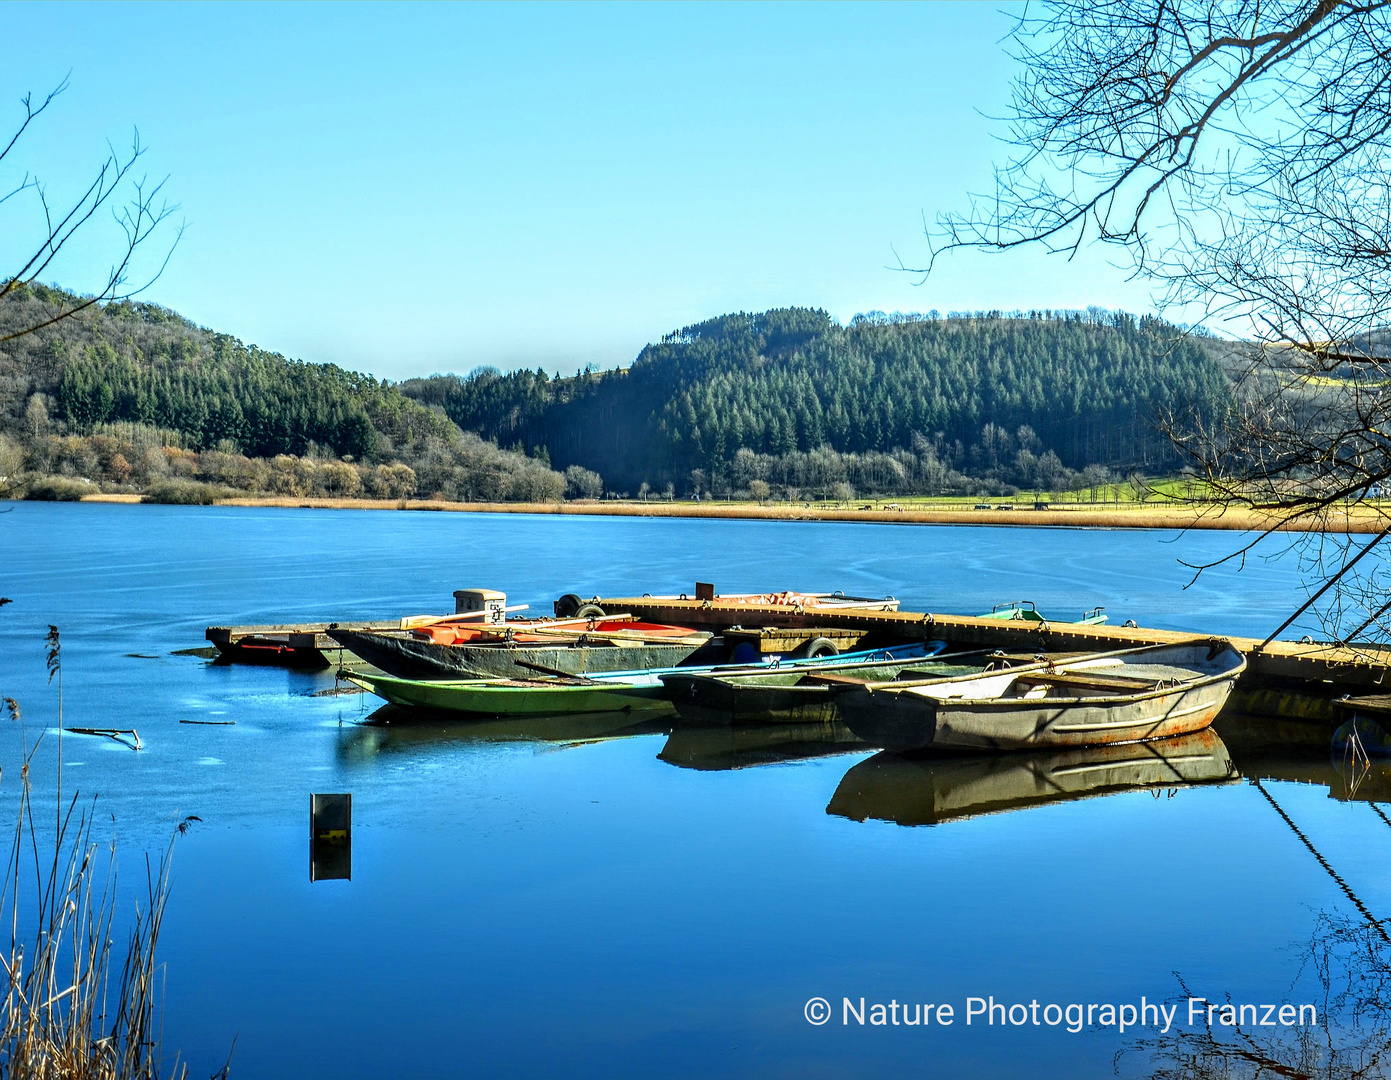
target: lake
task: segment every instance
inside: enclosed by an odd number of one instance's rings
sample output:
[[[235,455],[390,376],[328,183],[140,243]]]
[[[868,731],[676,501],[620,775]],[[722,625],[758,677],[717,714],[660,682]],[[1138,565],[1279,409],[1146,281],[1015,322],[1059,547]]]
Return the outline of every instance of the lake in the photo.
[[[1206,562],[1237,547],[1238,534],[382,512],[16,503],[0,519],[0,692],[22,702],[26,737],[50,729],[33,767],[37,789],[52,788],[58,704],[43,663],[47,625],[62,630],[65,725],[138,729],[140,752],[99,737],[65,735],[63,787],[97,795],[101,828],[115,831],[125,890],[143,887],[143,852],[162,850],[182,816],[202,818],[176,845],[173,890],[160,947],[167,971],[163,1043],[208,1076],[234,1046],[233,1075],[260,1077],[1034,1077],[1254,1075],[1252,1061],[1302,1062],[1312,1075],[1348,1075],[1353,1060],[1378,1073],[1391,1022],[1380,990],[1391,949],[1364,924],[1351,897],[1379,917],[1391,914],[1391,821],[1379,800],[1382,767],[1350,775],[1315,733],[1299,749],[1263,745],[1259,726],[1218,726],[1234,769],[1228,783],[1166,784],[1088,798],[1087,762],[1019,761],[948,775],[863,748],[768,732],[669,731],[668,721],[613,717],[531,731],[496,723],[363,725],[380,702],[368,696],[311,696],[334,685],[333,673],[219,665],[173,652],[200,645],[206,625],[389,617],[450,609],[455,588],[496,587],[538,615],[560,594],[688,593],[699,578],[725,592],[830,589],[900,598],[905,609],[971,613],[1023,598],[1058,620],[1102,604],[1116,623],[1263,637],[1304,599],[1296,556],[1217,567],[1193,583],[1179,560]],[[352,880],[309,881],[307,818],[310,792],[353,793]],[[1313,1004],[1320,1026],[1304,1025],[1206,1026],[1204,1004]],[[0,822],[14,807],[22,730],[0,725]],[[1137,1018],[1156,1002],[1175,1011],[1168,1032]],[[1065,1008],[1097,1006],[1073,1031]]]

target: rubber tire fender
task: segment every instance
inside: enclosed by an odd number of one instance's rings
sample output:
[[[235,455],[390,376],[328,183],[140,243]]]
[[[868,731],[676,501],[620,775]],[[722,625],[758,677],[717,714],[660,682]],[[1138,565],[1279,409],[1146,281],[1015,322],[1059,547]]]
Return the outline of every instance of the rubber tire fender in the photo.
[[[809,658],[837,655],[840,651],[836,644],[828,638],[822,637],[817,637],[810,640],[797,651],[799,656]]]
[[[554,602],[553,608],[556,616],[560,618],[568,618],[573,617],[584,603],[583,599],[578,594],[570,593],[564,595]]]

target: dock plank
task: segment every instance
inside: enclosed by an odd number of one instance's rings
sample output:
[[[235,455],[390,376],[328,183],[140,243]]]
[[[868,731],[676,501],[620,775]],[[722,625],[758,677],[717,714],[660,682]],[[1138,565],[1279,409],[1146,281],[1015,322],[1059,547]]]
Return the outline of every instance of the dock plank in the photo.
[[[909,640],[947,638],[955,644],[1021,652],[1094,652],[1185,641],[1214,635],[1125,626],[1010,620],[922,612],[801,608],[785,605],[721,604],[719,598],[706,600],[630,597],[598,599],[605,610],[627,612],[640,619],[720,631],[736,626],[797,630],[832,629],[859,635],[881,632]],[[1275,640],[1262,648],[1256,639],[1230,636],[1226,639],[1246,655],[1251,675],[1310,683],[1372,688],[1391,687],[1391,649],[1375,644],[1338,645]],[[399,619],[358,622],[209,626],[204,637],[224,651],[236,652],[238,648],[305,653],[340,649],[326,633],[330,625],[357,630],[398,630]]]
[[[291,648],[339,648],[326,632],[330,626],[351,630],[395,630],[400,628],[400,619],[363,622],[331,622],[234,626],[209,626],[205,632],[205,639],[220,647],[239,645],[251,638]]]
[[[817,625],[880,631],[910,638],[948,637],[954,644],[1025,650],[1107,651],[1154,644],[1168,644],[1215,635],[1124,626],[1006,620],[921,612],[805,609],[784,605],[721,604],[718,597],[711,601],[642,597],[598,599],[603,608],[627,611],[642,619],[709,629],[754,622],[761,625],[804,628]],[[1224,635],[1246,658],[1252,675],[1369,687],[1391,685],[1391,649],[1375,644],[1338,645],[1275,640],[1261,649],[1258,639]]]

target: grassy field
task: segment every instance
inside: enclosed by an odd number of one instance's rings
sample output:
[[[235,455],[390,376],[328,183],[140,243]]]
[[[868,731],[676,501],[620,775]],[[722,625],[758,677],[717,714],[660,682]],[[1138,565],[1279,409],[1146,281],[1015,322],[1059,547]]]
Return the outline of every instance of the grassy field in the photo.
[[[1136,501],[1054,501],[1048,498],[987,501],[967,498],[857,500],[849,503],[765,502],[633,500],[574,501],[561,503],[465,503],[431,500],[378,500],[341,498],[251,497],[220,500],[218,505],[374,510],[751,519],[853,521],[904,524],[941,524],[1112,528],[1213,529],[1243,531],[1268,528],[1268,518],[1248,511]],[[1385,528],[1387,511],[1379,504],[1364,504],[1331,522],[1330,528],[1336,532],[1372,533]],[[82,501],[131,503],[141,501],[136,495],[95,495]],[[1291,526],[1296,531],[1307,531],[1307,527]]]

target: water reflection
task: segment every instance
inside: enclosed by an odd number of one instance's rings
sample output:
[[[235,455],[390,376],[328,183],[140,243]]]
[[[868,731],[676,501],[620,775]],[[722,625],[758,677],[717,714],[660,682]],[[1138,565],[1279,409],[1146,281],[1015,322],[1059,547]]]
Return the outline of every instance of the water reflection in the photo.
[[[1387,737],[1380,728],[1374,731],[1367,720],[1359,717],[1355,724],[1356,740],[1348,738],[1355,725],[1285,720],[1223,712],[1214,726],[1224,741],[1240,774],[1251,779],[1291,781],[1326,786],[1329,797],[1340,801],[1391,802],[1391,758],[1377,751],[1378,741]]]
[[[851,768],[842,779],[827,808],[827,813],[860,821],[872,818],[908,825],[927,825],[980,815],[1147,788],[1160,792],[1193,785],[1228,782],[1239,777],[1223,740],[1212,729],[1162,741],[1038,753],[916,757],[881,752]]]
[[[701,770],[727,770],[862,751],[868,748],[848,727],[836,720],[794,724],[768,725],[732,725],[727,723],[708,726],[679,725],[673,729],[658,757],[663,761],[679,767]]]
[[[1387,1076],[1385,1061],[1391,1053],[1391,950],[1382,923],[1371,923],[1334,912],[1319,912],[1310,940],[1295,947],[1302,978],[1297,993],[1302,1001],[1317,1002],[1317,1023],[1307,1027],[1283,1027],[1272,1024],[1174,1026],[1168,1033],[1133,1042],[1117,1055],[1116,1074],[1162,1080],[1261,1080],[1268,1077],[1296,1077],[1305,1080],[1345,1080]],[[1190,996],[1180,976],[1177,1001]]]
[[[1255,787],[1298,842],[1341,891],[1356,912],[1319,911],[1308,941],[1293,944],[1299,960],[1295,982],[1280,998],[1317,1003],[1318,1021],[1310,1028],[1266,1024],[1175,1026],[1171,1032],[1129,1044],[1117,1058],[1117,1074],[1192,1080],[1249,1080],[1277,1076],[1346,1080],[1387,1075],[1385,1063],[1391,1047],[1391,920],[1379,918],[1327,850],[1316,844],[1298,813],[1265,784],[1268,779],[1325,786],[1330,799],[1363,802],[1388,826],[1391,820],[1377,803],[1391,796],[1391,738],[1384,719],[1358,715],[1341,724],[1223,713],[1215,724],[1236,768]],[[1190,995],[1181,973],[1175,972],[1182,997]]]
[[[1251,782],[1357,910],[1357,914],[1326,910],[1318,912],[1309,941],[1293,946],[1300,960],[1294,984],[1290,986],[1284,1000],[1316,1003],[1317,1021],[1310,1028],[1269,1022],[1266,1012],[1245,1022],[1242,1012],[1191,1029],[1176,1025],[1172,1031],[1134,1042],[1117,1055],[1117,1073],[1151,1077],[1193,1080],[1257,1080],[1273,1076],[1334,1080],[1387,1076],[1385,1062],[1391,1050],[1391,920],[1377,917],[1362,898],[1258,778]],[[1180,972],[1174,972],[1183,998],[1192,996]],[[1390,826],[1384,812],[1372,802],[1370,808]]]
[[[364,722],[345,729],[337,745],[337,757],[344,763],[364,762],[383,754],[426,752],[452,744],[517,742],[582,743],[668,732],[670,725],[660,719],[643,718],[632,713],[617,712],[483,719],[464,719],[460,715],[386,705],[372,713]]]
[[[1343,724],[1224,713],[1210,730],[1168,740],[1103,747],[1007,754],[908,756],[883,751],[852,767],[843,778],[830,801],[828,813],[862,821],[870,817],[914,826],[1136,789],[1165,789],[1237,779],[1290,781],[1324,786],[1332,799],[1391,803],[1391,734],[1382,722],[1358,718]],[[678,767],[712,772],[869,751],[870,747],[838,720],[782,724],[695,724],[618,712],[512,718],[475,719],[385,705],[358,724],[345,728],[337,743],[338,760],[350,764],[394,753],[427,753],[440,748],[478,743],[534,742],[576,744],[658,734],[668,736],[657,758]]]

